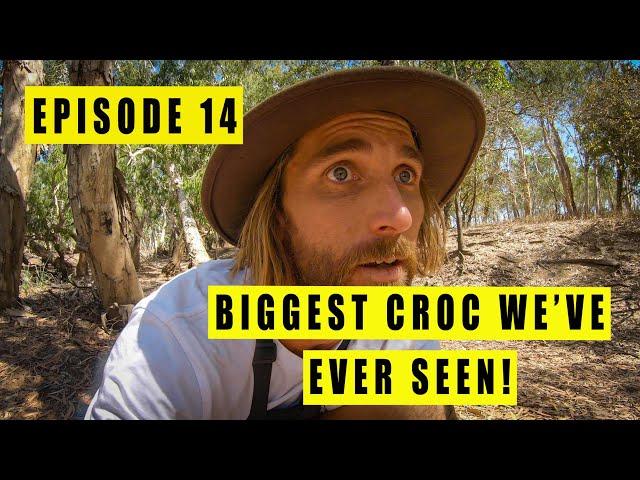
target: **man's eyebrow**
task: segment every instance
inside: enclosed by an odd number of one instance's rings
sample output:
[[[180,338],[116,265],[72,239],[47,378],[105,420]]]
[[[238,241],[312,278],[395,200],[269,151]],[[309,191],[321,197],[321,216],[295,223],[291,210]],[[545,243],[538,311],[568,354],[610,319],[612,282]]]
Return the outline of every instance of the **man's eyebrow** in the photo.
[[[350,139],[327,145],[314,156],[318,159],[322,159],[345,152],[360,151],[371,152],[373,149],[372,145],[367,141],[357,138],[350,138]]]
[[[404,157],[415,160],[422,164],[424,163],[422,155],[417,149],[412,146],[404,144],[400,149],[400,154]]]
[[[309,165],[314,165],[322,162],[328,158],[342,153],[351,152],[373,152],[373,146],[365,140],[355,137],[340,141],[330,144],[321,149],[317,154],[313,156]],[[404,144],[399,149],[399,154],[403,157],[414,161],[422,165],[424,163],[422,155],[414,146]]]

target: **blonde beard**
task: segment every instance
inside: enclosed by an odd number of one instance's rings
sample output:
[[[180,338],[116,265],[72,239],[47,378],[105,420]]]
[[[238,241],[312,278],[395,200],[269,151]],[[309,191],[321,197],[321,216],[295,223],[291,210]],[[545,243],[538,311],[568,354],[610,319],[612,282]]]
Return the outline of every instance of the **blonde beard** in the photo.
[[[403,260],[406,275],[400,281],[385,283],[374,283],[378,286],[410,286],[417,272],[417,247],[404,237],[400,236],[392,239],[380,239],[375,242],[353,248],[340,258],[336,259],[333,251],[308,248],[308,243],[303,241],[297,233],[297,229],[289,228],[284,236],[284,245],[290,261],[293,262],[293,268],[297,285],[313,285],[344,286],[351,276],[355,268],[359,265],[385,259],[392,256]]]

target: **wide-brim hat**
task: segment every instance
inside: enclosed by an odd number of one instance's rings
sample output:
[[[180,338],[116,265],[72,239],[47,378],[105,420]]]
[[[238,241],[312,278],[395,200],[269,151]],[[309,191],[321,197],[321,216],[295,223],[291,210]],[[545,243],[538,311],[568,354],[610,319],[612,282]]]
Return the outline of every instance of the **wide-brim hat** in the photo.
[[[433,71],[412,68],[391,66],[340,70],[307,80],[280,91],[249,111],[243,118],[243,145],[218,145],[210,158],[203,178],[201,201],[205,215],[213,227],[226,240],[235,246],[245,220],[260,188],[270,170],[286,148],[309,131],[342,114],[361,111],[382,111],[394,113],[403,117],[411,124],[419,140],[419,146],[425,162],[423,172],[432,193],[440,205],[444,205],[456,192],[479,150],[485,131],[485,113],[481,100],[471,88],[459,81]]]

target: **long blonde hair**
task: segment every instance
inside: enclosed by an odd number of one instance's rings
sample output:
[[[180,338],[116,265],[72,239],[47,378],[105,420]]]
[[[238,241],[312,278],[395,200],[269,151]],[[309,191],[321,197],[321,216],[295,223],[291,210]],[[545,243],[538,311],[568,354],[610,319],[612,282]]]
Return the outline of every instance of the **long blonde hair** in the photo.
[[[293,155],[295,144],[287,148],[274,165],[265,180],[245,221],[238,240],[238,251],[231,272],[234,276],[246,268],[251,277],[244,280],[256,285],[296,285],[294,261],[286,247],[277,214],[282,214],[282,182],[287,162]],[[445,256],[445,238],[444,218],[442,209],[429,191],[424,175],[420,181],[420,190],[424,205],[425,212],[418,235],[417,244],[418,274],[425,275],[436,272],[443,264]]]

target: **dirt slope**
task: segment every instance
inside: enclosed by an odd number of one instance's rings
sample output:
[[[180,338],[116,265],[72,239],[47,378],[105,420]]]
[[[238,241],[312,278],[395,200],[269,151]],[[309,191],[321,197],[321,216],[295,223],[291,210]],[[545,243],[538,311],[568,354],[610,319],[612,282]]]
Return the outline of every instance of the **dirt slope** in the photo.
[[[472,342],[450,341],[442,342],[442,349],[516,349],[518,353],[518,405],[514,407],[459,406],[460,416],[466,418],[599,418],[640,419],[640,220],[628,218],[624,219],[578,220],[541,223],[506,223],[472,228],[465,232],[466,247],[471,253],[465,256],[462,269],[455,255],[440,273],[423,281],[428,285],[610,286],[612,290],[612,342],[538,341],[532,342]],[[604,260],[612,265],[547,263],[545,260],[576,259]],[[455,237],[452,232],[447,240],[450,253],[456,249]]]

